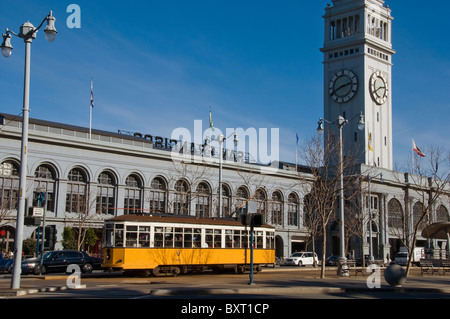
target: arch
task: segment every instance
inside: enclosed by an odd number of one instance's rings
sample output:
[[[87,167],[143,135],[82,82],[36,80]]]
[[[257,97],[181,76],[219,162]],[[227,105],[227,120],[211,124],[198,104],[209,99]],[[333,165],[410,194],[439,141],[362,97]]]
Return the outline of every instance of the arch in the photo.
[[[173,213],[179,215],[189,215],[190,211],[190,202],[191,198],[190,191],[190,184],[184,179],[180,179],[176,181],[174,188],[174,194]]]
[[[447,209],[444,205],[441,204],[436,210],[436,221],[439,222],[445,222],[450,221],[450,218],[449,213]]]
[[[196,190],[195,214],[196,217],[201,218],[206,218],[210,217],[211,209],[211,188],[210,186],[207,182],[203,181],[199,183],[198,184]]]
[[[291,192],[288,196],[288,226],[299,226],[299,201],[299,197],[295,192]]]
[[[20,164],[16,160],[10,159],[5,159],[0,165],[0,211],[10,211],[16,209],[19,198],[19,186]]]
[[[247,187],[242,185],[238,187],[236,191],[235,202],[235,211],[237,211],[241,206],[242,210],[241,214],[246,214],[248,211],[248,207],[249,191]]]
[[[39,207],[44,205],[40,199],[42,193],[46,193],[45,194],[46,211],[53,211],[56,206],[56,201],[55,194],[57,190],[58,171],[52,164],[47,162],[44,162],[38,166],[37,166],[34,172],[33,189],[33,195],[32,206]]]
[[[150,208],[150,213],[160,213],[162,214],[166,212],[167,202],[167,195],[168,185],[167,181],[164,177],[160,176],[155,176],[152,180],[150,184],[149,198]]]
[[[266,190],[262,188],[258,188],[255,193],[254,199],[256,202],[257,207],[256,208],[256,213],[261,214],[265,216],[267,215],[267,195]]]
[[[117,177],[112,171],[108,170],[102,170],[98,176],[97,181],[97,195],[96,212],[99,214],[103,214],[114,215],[115,211],[117,191]]]
[[[75,213],[88,213],[90,204],[93,201],[90,197],[88,193],[88,186],[89,178],[87,173],[85,169],[81,167],[75,166],[68,172],[67,177],[67,187],[66,200],[65,211]]]
[[[419,222],[418,229],[421,230],[426,226],[426,225],[428,218],[429,217],[426,217],[422,219],[424,212],[424,206],[422,202],[416,202],[413,206],[413,227],[417,227],[416,226]]]
[[[280,235],[276,235],[275,238],[275,254],[276,258],[282,259],[284,256],[284,243],[283,239]]]
[[[405,225],[405,216],[403,212],[402,206],[399,200],[395,198],[392,198],[388,203],[388,224],[389,228],[402,229],[404,229]]]
[[[272,213],[271,215],[272,219],[272,223],[275,225],[283,225],[284,214],[283,207],[283,197],[282,193],[278,190],[277,190],[272,193]]]
[[[138,173],[132,172],[126,177],[124,191],[124,205],[123,203],[124,210],[124,214],[133,214],[142,213],[143,187],[143,180],[142,176]]]
[[[232,198],[231,187],[226,183],[222,183],[222,197],[221,201],[222,205],[222,215],[225,217],[231,217],[232,214],[231,209],[231,202]]]

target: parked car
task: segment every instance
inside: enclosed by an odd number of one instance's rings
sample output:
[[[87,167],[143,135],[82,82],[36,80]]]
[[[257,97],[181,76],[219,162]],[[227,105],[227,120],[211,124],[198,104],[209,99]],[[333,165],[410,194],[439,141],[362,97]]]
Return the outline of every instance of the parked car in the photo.
[[[68,266],[74,264],[78,265],[83,273],[89,273],[96,269],[101,269],[101,265],[102,261],[101,258],[89,256],[86,252],[69,250],[64,250],[62,251],[53,251],[45,253],[43,257],[41,273],[43,274],[51,272],[66,272]],[[27,259],[22,262],[22,274],[39,274],[40,261],[40,257],[36,257],[34,258]]]
[[[296,252],[292,254],[291,255],[291,256],[285,259],[285,264],[288,265],[294,265],[301,266],[310,265],[314,265],[314,258],[316,261],[316,265],[318,265],[318,258],[316,253],[310,252]]]
[[[408,253],[406,252],[397,252],[394,259],[394,263],[404,266],[407,265],[408,261]]]
[[[11,273],[12,269],[12,264],[13,266],[14,259],[10,258],[5,258],[3,254],[4,253],[0,253],[0,271],[5,272]]]
[[[329,256],[326,260],[326,261],[325,265],[328,266],[337,266],[338,264],[338,262],[341,257],[337,255],[331,255],[333,256]]]

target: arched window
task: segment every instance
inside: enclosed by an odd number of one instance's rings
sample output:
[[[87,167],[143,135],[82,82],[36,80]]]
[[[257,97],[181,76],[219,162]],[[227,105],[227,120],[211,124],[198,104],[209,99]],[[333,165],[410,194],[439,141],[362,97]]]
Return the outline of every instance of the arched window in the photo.
[[[89,211],[88,181],[87,174],[82,169],[78,168],[74,168],[69,171],[68,177],[67,187],[66,202],[66,212],[77,213],[88,213]]]
[[[261,214],[264,216],[266,216],[267,208],[266,206],[267,200],[266,192],[262,189],[258,189],[256,192],[254,199],[255,199],[257,207],[256,208],[256,213]]]
[[[425,212],[424,211],[424,207],[422,203],[420,202],[416,202],[413,207],[413,227],[415,227],[418,223],[419,225],[418,229],[421,230],[426,226],[426,221],[427,223],[428,218],[426,217],[421,220]]]
[[[196,217],[202,218],[206,218],[210,217],[211,197],[211,192],[210,188],[207,183],[202,182],[197,186],[196,195]]]
[[[188,184],[185,180],[178,180],[175,185],[175,189],[174,208],[174,214],[181,215],[189,215],[190,199],[189,185]]]
[[[125,184],[124,207],[124,214],[132,214],[141,213],[142,205],[142,197],[143,187],[141,178],[137,174],[132,174],[127,177]]]
[[[444,205],[440,205],[437,210],[436,213],[436,221],[439,222],[446,222],[450,221],[450,218],[448,210],[446,209]]]
[[[8,210],[13,210],[17,208],[19,184],[19,168],[18,164],[12,161],[8,160],[0,164],[0,211],[4,212]]]
[[[96,210],[98,214],[107,214],[114,215],[114,211],[116,194],[117,185],[116,180],[112,173],[108,172],[109,171],[105,171],[100,174],[98,179],[97,194],[97,208]]]
[[[272,194],[272,221],[274,225],[282,225],[283,223],[283,205],[282,196],[280,192],[277,191]]]
[[[291,226],[297,226],[299,225],[298,220],[298,207],[299,201],[298,196],[294,193],[290,193],[288,197],[288,225]]]
[[[230,217],[232,212],[231,211],[231,192],[229,186],[225,184],[222,184],[222,215],[225,217]]]
[[[393,198],[388,203],[388,225],[390,228],[399,229],[404,229],[405,225],[405,221],[403,211],[400,203],[397,199]]]
[[[163,178],[157,177],[152,180],[151,185],[151,189],[149,195],[150,206],[150,210],[151,212],[160,213],[165,213],[166,211],[166,200],[167,188],[166,183]]]
[[[44,198],[40,195],[45,192],[46,211],[53,211],[55,206],[55,198],[54,198],[56,187],[56,171],[52,166],[45,164],[38,166],[35,172],[34,184],[33,189],[33,206],[38,207],[44,204],[40,200],[40,198]]]
[[[236,194],[236,209],[237,209],[242,206],[242,214],[246,214],[248,210],[248,203],[245,203],[249,197],[249,193],[246,187],[242,186],[238,188]]]

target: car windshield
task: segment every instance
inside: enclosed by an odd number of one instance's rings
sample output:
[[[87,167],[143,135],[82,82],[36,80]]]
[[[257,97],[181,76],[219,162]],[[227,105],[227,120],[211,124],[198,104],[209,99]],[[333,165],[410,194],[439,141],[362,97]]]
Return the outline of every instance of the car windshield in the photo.
[[[407,253],[398,253],[397,252],[396,257],[406,258],[407,257]]]
[[[293,257],[301,257],[303,253],[294,253],[290,256]]]
[[[47,252],[49,253],[45,253],[43,256],[44,261],[45,260],[50,259],[54,258],[52,257],[58,252]]]

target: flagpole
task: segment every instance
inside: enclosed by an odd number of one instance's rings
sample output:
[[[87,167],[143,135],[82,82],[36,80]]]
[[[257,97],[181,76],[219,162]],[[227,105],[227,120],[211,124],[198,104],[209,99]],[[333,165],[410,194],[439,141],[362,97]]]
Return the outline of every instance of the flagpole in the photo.
[[[296,163],[295,171],[297,172],[298,166],[298,132],[296,127],[296,151],[295,155]]]
[[[92,123],[92,117],[93,99],[93,80],[91,76],[91,92],[90,101],[90,105],[89,109],[90,109],[89,128],[89,139],[91,139]]]

